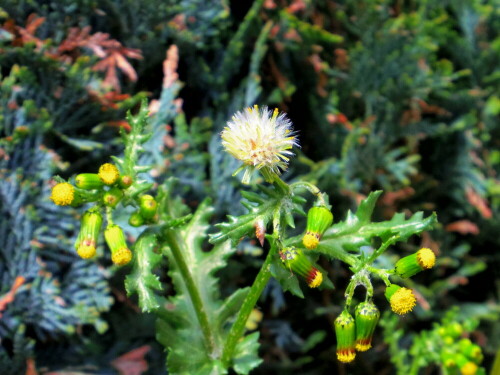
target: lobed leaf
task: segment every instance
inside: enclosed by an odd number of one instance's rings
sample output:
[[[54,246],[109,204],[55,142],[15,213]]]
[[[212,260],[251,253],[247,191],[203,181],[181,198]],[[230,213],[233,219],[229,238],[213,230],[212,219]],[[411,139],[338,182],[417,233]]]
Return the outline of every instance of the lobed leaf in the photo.
[[[157,323],[157,338],[169,351],[167,358],[167,367],[171,374],[223,374],[227,371],[219,359],[229,328],[228,323],[239,310],[249,289],[240,289],[225,300],[220,299],[218,281],[215,272],[225,266],[227,258],[235,251],[228,241],[220,242],[211,251],[203,251],[204,241],[209,226],[208,221],[213,211],[208,199],[201,203],[187,224],[176,228],[176,237],[182,250],[181,255],[188,267],[194,283],[202,301],[203,309],[209,320],[214,349],[211,353],[207,350],[204,336],[193,303],[193,299],[171,249],[163,249],[169,260],[169,275],[172,279],[176,294],[168,299],[165,309],[159,313],[160,317]],[[238,364],[238,373],[246,373],[260,363],[257,354],[258,343],[249,339],[243,339],[247,344],[237,351],[234,364]],[[172,216],[181,215],[185,212],[178,202],[169,200],[168,194],[164,194],[162,203]]]
[[[158,245],[157,237],[153,232],[144,231],[137,240],[134,246],[134,252],[132,270],[127,276],[125,281],[125,285],[128,296],[137,292],[139,299],[139,305],[143,312],[150,312],[160,308],[160,300],[155,292],[163,290],[159,277],[152,272],[159,264],[161,260],[161,255],[155,252]]]

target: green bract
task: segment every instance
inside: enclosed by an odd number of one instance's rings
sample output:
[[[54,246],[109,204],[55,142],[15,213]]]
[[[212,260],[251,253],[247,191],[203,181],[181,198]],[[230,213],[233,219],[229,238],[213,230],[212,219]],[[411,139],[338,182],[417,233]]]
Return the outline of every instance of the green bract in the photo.
[[[336,351],[337,355],[337,359],[342,362],[347,363],[351,362],[355,359],[356,353],[355,345],[356,341],[356,330],[355,321],[348,311],[344,310],[336,319],[334,322],[334,327],[337,340],[337,347]]]
[[[380,312],[376,306],[371,302],[364,302],[357,305],[355,312],[356,336],[356,351],[365,351],[371,348],[371,343],[373,334],[380,316]]]

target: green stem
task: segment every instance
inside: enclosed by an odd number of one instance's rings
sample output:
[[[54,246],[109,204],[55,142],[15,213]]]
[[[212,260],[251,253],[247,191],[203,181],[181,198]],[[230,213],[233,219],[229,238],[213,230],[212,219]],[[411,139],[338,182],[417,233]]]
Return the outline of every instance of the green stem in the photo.
[[[365,263],[364,262],[363,267],[370,264],[376,259],[383,253],[387,250],[387,248],[395,243],[399,240],[399,236],[393,236],[386,241],[376,250],[375,250]]]
[[[246,323],[263,290],[271,276],[270,265],[271,265],[272,257],[275,255],[274,246],[272,246],[263,265],[260,270],[251,288],[244,301],[236,319],[230,330],[224,346],[222,357],[222,362],[228,367],[233,357],[236,346],[237,343],[244,333]]]
[[[182,251],[175,231],[171,229],[165,229],[162,234],[170,249],[189,293],[196,315],[202,331],[207,351],[210,355],[216,354],[216,343],[209,321],[208,316],[199,291],[196,285],[189,269],[182,254]]]
[[[291,187],[286,183],[277,175],[275,173],[273,181],[273,185],[276,189],[278,191],[282,193],[284,194],[282,195],[290,195],[291,193]]]
[[[297,181],[299,182],[292,183],[289,187],[293,190],[291,191],[298,189],[304,189],[308,190],[311,194],[315,195],[319,202],[324,206],[328,206],[320,189],[314,185],[308,182],[304,181]]]
[[[391,284],[389,277],[390,273],[391,272],[384,269],[380,269],[373,267],[367,267],[367,270],[371,273],[376,275],[381,279],[383,280],[387,287],[388,286]]]
[[[108,225],[113,225],[113,219],[112,215],[113,209],[111,207],[107,206],[105,207],[106,213],[106,217]]]

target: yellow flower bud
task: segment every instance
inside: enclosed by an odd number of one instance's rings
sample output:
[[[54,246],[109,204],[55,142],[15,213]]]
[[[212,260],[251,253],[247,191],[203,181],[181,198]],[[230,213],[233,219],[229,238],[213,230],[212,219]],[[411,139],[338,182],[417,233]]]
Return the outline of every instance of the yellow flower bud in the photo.
[[[62,206],[66,206],[72,204],[75,199],[75,188],[70,184],[65,182],[63,183],[58,183],[52,188],[51,195],[50,199],[57,205]]]
[[[119,178],[120,177],[118,169],[114,164],[108,163],[104,163],[106,164],[101,165],[99,169],[98,175],[102,182],[107,185],[111,185],[115,183]]]
[[[390,303],[392,311],[400,315],[403,315],[411,311],[415,307],[416,303],[416,299],[413,290],[393,284],[386,288],[385,295],[387,299]]]

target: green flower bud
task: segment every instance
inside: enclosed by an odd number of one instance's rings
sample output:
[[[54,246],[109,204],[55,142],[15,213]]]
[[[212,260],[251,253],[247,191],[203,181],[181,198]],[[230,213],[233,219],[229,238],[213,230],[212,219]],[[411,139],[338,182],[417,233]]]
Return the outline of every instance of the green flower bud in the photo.
[[[142,216],[146,219],[152,219],[155,215],[157,211],[157,205],[158,207],[156,200],[150,195],[144,195],[140,197],[140,212]]]
[[[123,191],[116,187],[113,187],[103,194],[103,201],[104,205],[109,206],[107,207],[115,208],[123,197]]]
[[[103,183],[97,174],[89,173],[84,173],[76,176],[75,181],[76,186],[79,188],[87,190],[98,189],[102,188],[104,184]]]
[[[77,239],[75,243],[75,247],[79,256],[84,259],[92,258],[96,253],[96,249],[98,238],[100,231],[103,219],[101,213],[96,209],[90,209],[83,214],[81,221],[81,228]]]
[[[355,347],[355,337],[356,331],[355,322],[353,318],[346,309],[336,318],[334,325],[337,341],[337,359],[341,362],[347,363],[352,362],[355,358],[356,354]]]
[[[483,360],[483,356],[481,348],[477,345],[473,343],[472,343],[470,339],[465,338],[460,340],[458,344],[459,346],[460,352],[469,359],[478,364]]]
[[[285,248],[280,251],[280,257],[284,264],[294,273],[298,274],[305,279],[309,287],[313,288],[317,287],[322,284],[323,279],[323,275],[318,269],[314,267],[310,260],[305,256],[301,250],[296,249],[292,247],[288,247],[290,248]]]
[[[463,334],[464,330],[461,324],[457,322],[453,322],[446,326],[446,334],[450,336],[454,339],[458,338],[459,337]]]
[[[356,350],[361,351],[366,351],[371,348],[371,343],[373,334],[380,316],[380,313],[377,307],[371,302],[364,302],[357,305],[355,312],[356,338]]]
[[[435,254],[431,249],[423,248],[413,254],[400,259],[396,264],[395,267],[396,274],[403,278],[407,278],[412,276],[423,270],[432,268],[435,263]]]
[[[128,221],[131,226],[138,227],[143,225],[144,223],[144,219],[138,210],[137,212],[132,213],[130,217],[129,216],[129,221]]]
[[[131,176],[127,175],[124,175],[120,177],[119,182],[119,186],[123,189],[125,189],[131,186],[133,182],[133,178]]]
[[[453,352],[448,350],[443,350],[440,355],[443,365],[448,368],[452,368],[452,367],[456,366],[455,356]]]
[[[308,249],[315,249],[318,245],[321,237],[328,227],[330,227],[333,221],[333,216],[329,209],[323,206],[317,206],[311,208],[308,212],[306,233],[303,238],[303,242],[304,246]]]
[[[104,233],[105,239],[107,244],[111,251],[112,255],[112,260],[114,264],[119,265],[124,265],[130,262],[132,258],[132,252],[128,249],[126,241],[125,236],[121,228],[117,225],[112,224],[107,227]]]

